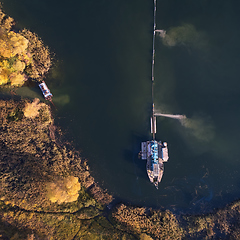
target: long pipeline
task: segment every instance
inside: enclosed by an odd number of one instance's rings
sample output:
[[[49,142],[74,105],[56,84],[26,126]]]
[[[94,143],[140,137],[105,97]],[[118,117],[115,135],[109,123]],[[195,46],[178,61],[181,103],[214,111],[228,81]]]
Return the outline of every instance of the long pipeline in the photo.
[[[151,92],[152,98],[152,115],[151,119],[152,123],[152,130],[153,138],[155,141],[155,133],[156,125],[155,127],[156,121],[153,120],[155,119],[154,112],[154,72],[155,56],[155,43],[156,31],[155,33],[156,27],[156,0],[154,0],[154,16],[153,21],[154,19],[153,26],[153,40],[152,57],[152,94]]]

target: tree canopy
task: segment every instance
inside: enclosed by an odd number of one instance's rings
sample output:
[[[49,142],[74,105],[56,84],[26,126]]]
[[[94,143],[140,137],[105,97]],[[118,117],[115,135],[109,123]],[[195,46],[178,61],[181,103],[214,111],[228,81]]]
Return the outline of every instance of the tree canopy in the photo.
[[[5,15],[0,8],[0,86],[12,86],[10,87],[22,86],[29,77],[38,81],[42,80],[46,72],[50,69],[51,65],[50,51],[43,43],[41,39],[35,34],[30,31],[25,29],[21,31],[17,32],[13,31],[14,22],[12,18]]]

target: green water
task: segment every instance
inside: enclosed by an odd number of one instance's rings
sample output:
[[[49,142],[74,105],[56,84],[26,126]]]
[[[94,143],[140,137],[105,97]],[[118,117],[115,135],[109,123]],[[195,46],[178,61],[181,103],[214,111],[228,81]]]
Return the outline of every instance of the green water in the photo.
[[[238,11],[239,5],[238,1],[200,0],[196,1],[158,0],[157,7],[157,28],[167,30],[167,35],[163,42],[160,37],[156,37],[155,79],[154,99],[157,109],[165,113],[184,114],[188,117],[184,123],[173,119],[158,118],[156,139],[168,141],[170,160],[166,163],[163,179],[157,191],[149,182],[145,169],[145,162],[137,158],[141,141],[151,140],[149,119],[151,107],[151,68],[153,9],[153,2],[145,0],[136,1],[118,0],[85,0],[73,2],[50,0],[7,0],[3,5],[7,13],[14,17],[20,27],[26,27],[39,34],[47,45],[56,53],[57,64],[46,81],[54,95],[54,101],[57,106],[56,121],[66,132],[67,138],[73,141],[77,148],[82,149],[83,156],[88,158],[94,178],[115,197],[134,204],[197,211],[225,205],[239,196],[240,179],[238,169],[240,165],[239,130],[240,114],[238,108],[240,97],[239,64],[240,60],[239,35],[240,17]],[[24,89],[19,91],[24,95],[38,96],[40,92]]]

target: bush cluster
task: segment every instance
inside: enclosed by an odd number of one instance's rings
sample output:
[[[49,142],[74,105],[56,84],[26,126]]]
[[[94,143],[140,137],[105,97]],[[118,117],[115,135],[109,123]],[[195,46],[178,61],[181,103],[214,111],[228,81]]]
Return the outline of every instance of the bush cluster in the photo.
[[[30,31],[25,29],[19,32],[15,32],[12,28],[14,24],[14,22],[12,18],[5,15],[0,8],[0,86],[4,86],[17,87],[22,86],[29,77],[38,81],[41,81],[45,75],[49,70],[51,66],[51,60],[49,48],[45,47],[41,39],[35,34]]]

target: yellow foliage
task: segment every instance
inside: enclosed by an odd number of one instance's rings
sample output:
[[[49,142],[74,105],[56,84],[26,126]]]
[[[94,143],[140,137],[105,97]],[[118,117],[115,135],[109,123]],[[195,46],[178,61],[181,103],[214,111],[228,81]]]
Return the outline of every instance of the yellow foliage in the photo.
[[[11,31],[2,35],[0,41],[0,55],[6,58],[10,58],[15,56],[17,54],[22,54],[24,51],[25,53],[28,46],[28,40],[20,34],[12,31]]]
[[[8,61],[6,60],[2,60],[0,63],[0,67],[3,69],[8,70],[10,70],[11,67]]]
[[[24,78],[23,72],[26,66],[32,62],[30,61],[31,55],[27,51],[28,41],[25,37],[18,33],[11,31],[7,31],[0,33],[0,60],[1,58],[0,65],[0,85],[4,85],[10,82],[11,86],[20,86],[24,84]]]
[[[25,104],[25,108],[23,109],[24,115],[25,117],[30,118],[34,118],[39,115],[39,109],[44,105],[43,103],[39,103],[40,100],[37,98],[35,98],[32,103],[27,103]]]
[[[74,195],[69,195],[67,201],[64,202],[72,202],[77,201],[79,194],[77,193]]]
[[[4,85],[7,84],[8,80],[9,80],[7,71],[2,69],[1,67],[0,70],[0,85]]]
[[[10,58],[11,56],[11,51],[9,42],[5,41],[7,40],[0,39],[0,55],[6,58]]]
[[[24,65],[28,65],[32,63],[33,63],[32,58],[32,57],[31,53],[27,52],[26,54],[22,53],[24,54],[19,55],[19,59],[23,62],[26,64]]]
[[[19,73],[13,73],[9,76],[10,80],[12,86],[16,86],[23,85],[24,81],[24,79],[25,79],[23,74]]]
[[[23,71],[25,67],[25,63],[19,60],[16,60],[13,65],[13,69],[14,67],[15,71],[19,71],[22,72]]]
[[[72,186],[78,183],[78,178],[73,176],[69,176],[66,180],[65,178],[65,183],[66,187],[70,189],[71,187],[72,189]]]
[[[79,186],[76,182],[75,184],[71,186],[71,187],[66,189],[66,190],[68,194],[69,195],[73,196],[76,195],[76,191],[77,193],[79,189]]]
[[[9,17],[8,17],[4,19],[1,24],[3,26],[1,27],[8,31],[12,28],[14,20],[13,18]],[[5,14],[4,15],[5,17]]]
[[[152,240],[154,239],[150,236],[144,233],[143,232],[140,236],[140,240]]]
[[[79,182],[78,183],[78,178],[73,176],[70,176],[64,179],[60,180],[59,180],[55,182],[51,182],[47,183],[46,187],[47,189],[47,195],[49,199],[51,202],[61,204],[65,202],[72,202],[77,200],[79,195],[78,192],[81,188],[81,186]]]
[[[0,9],[0,22],[2,22],[5,16],[6,16],[4,12]]]

